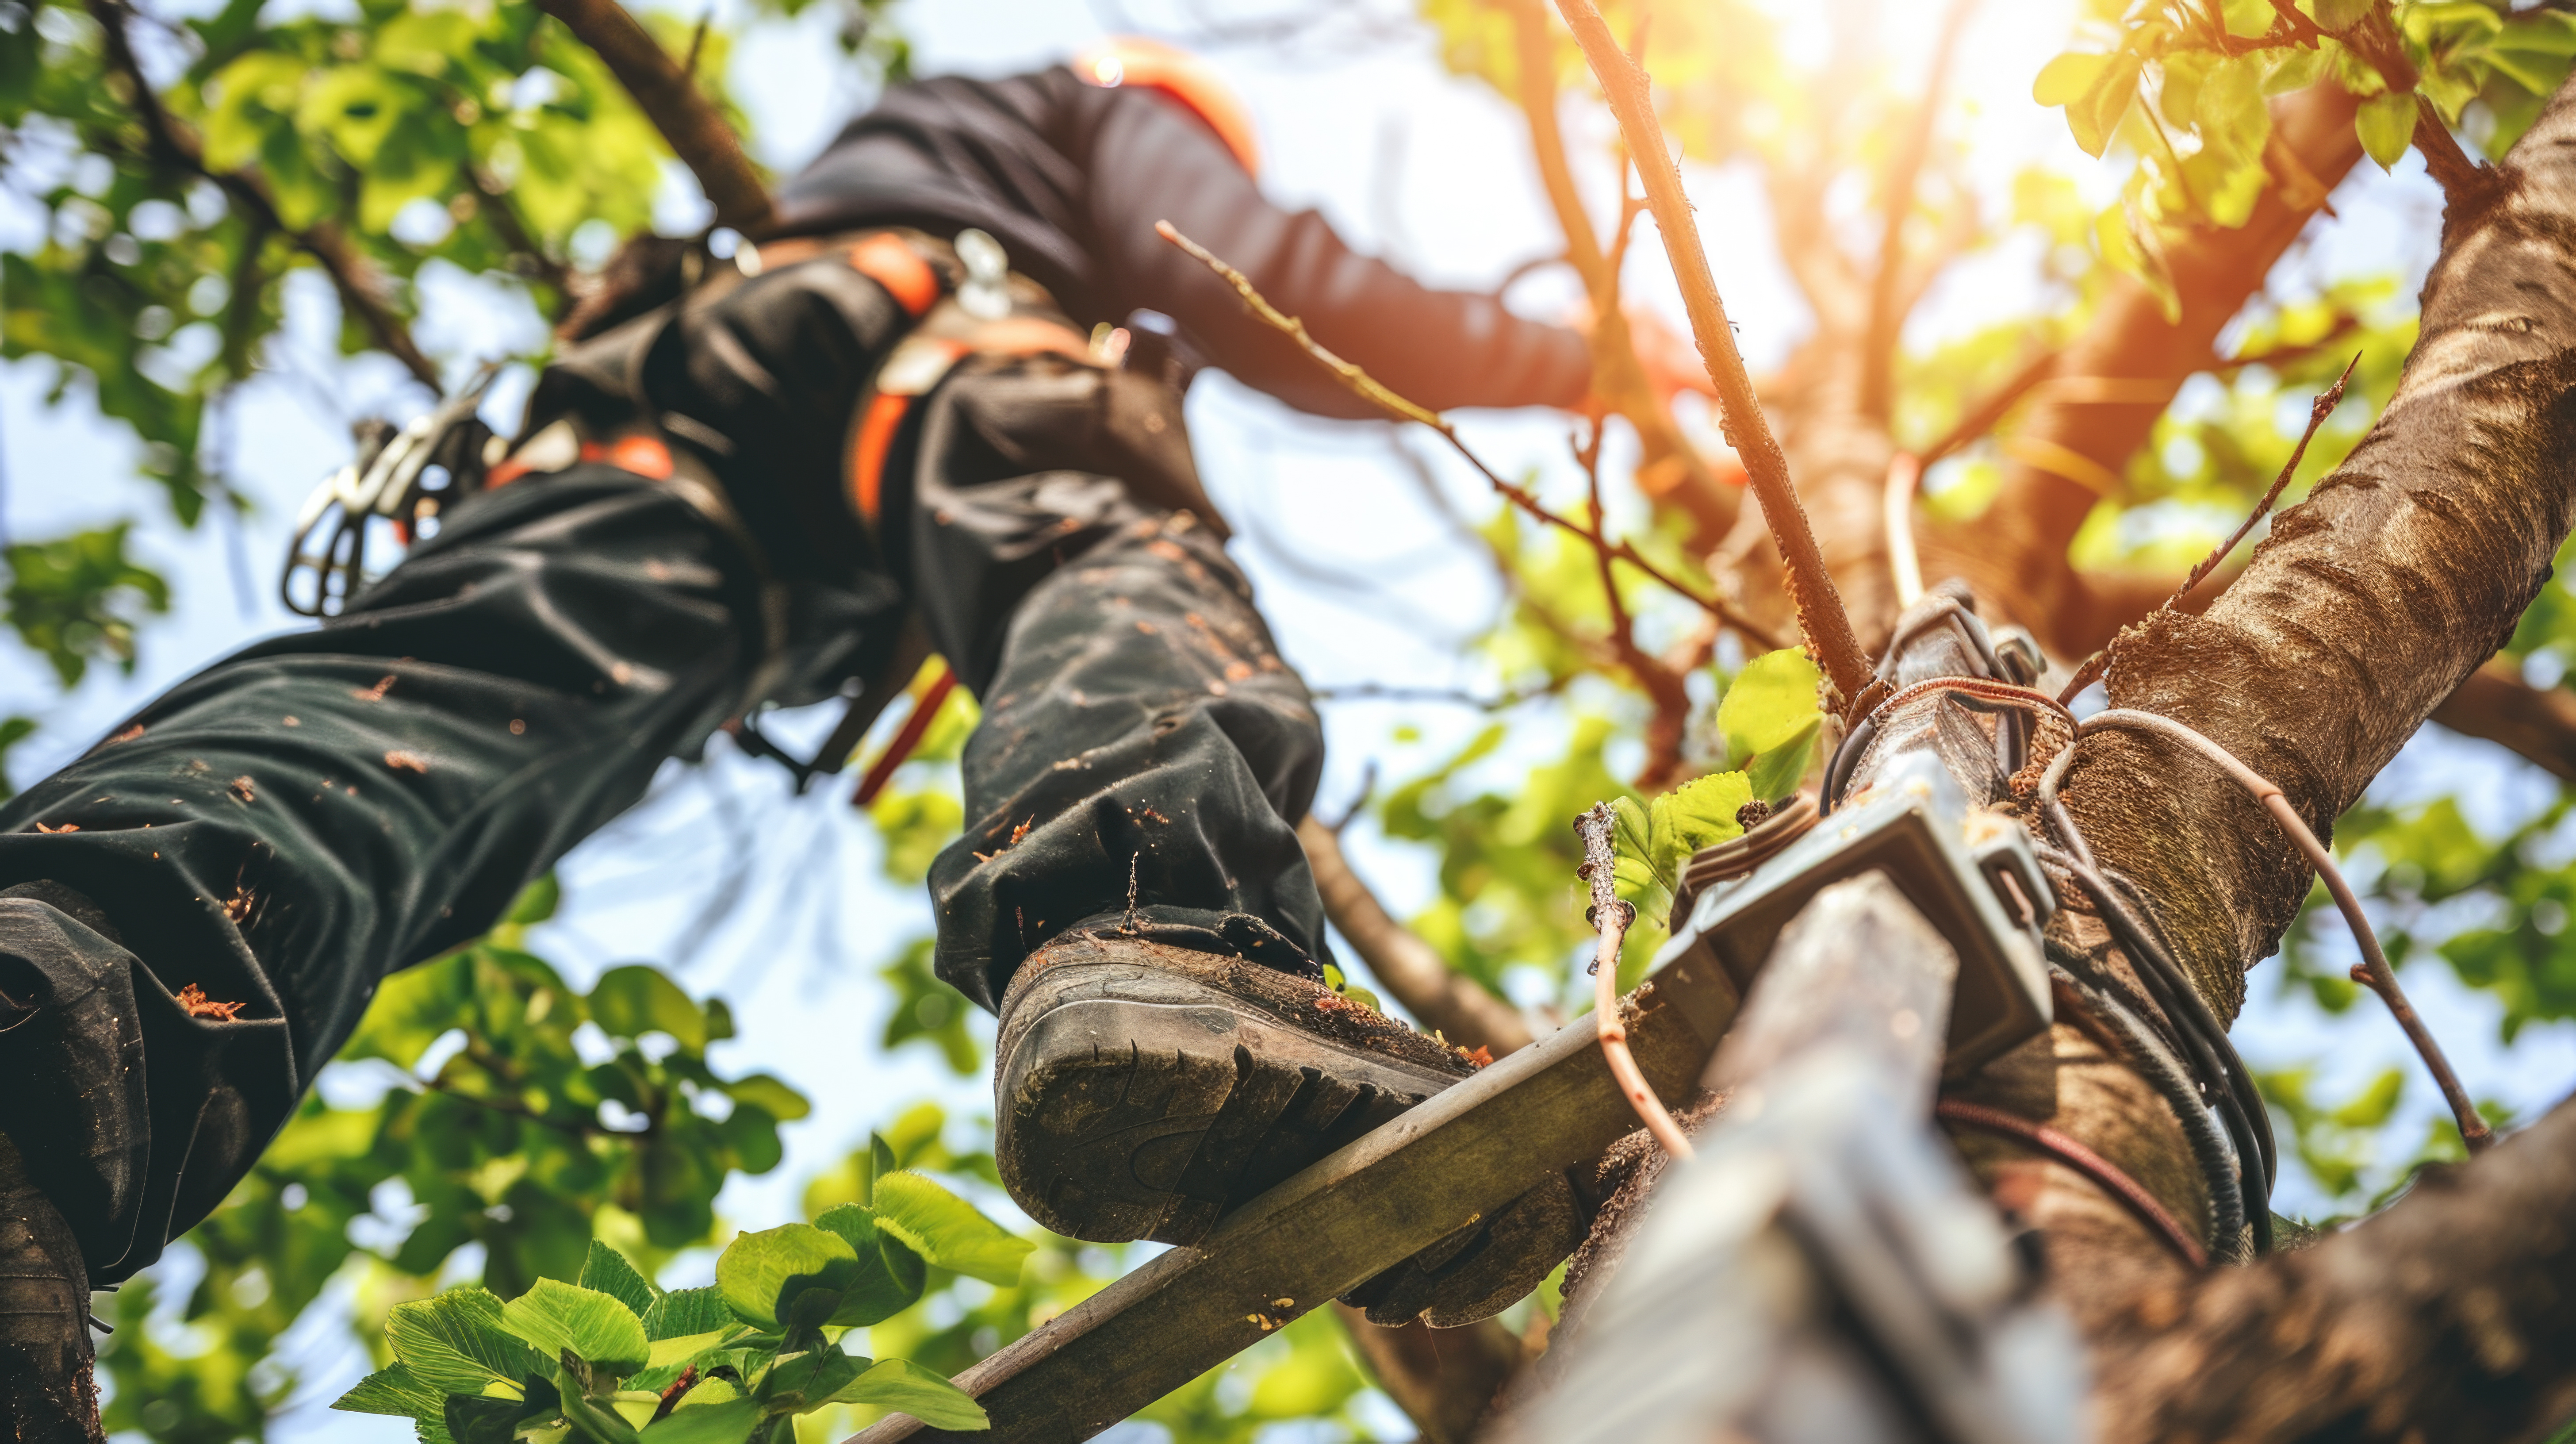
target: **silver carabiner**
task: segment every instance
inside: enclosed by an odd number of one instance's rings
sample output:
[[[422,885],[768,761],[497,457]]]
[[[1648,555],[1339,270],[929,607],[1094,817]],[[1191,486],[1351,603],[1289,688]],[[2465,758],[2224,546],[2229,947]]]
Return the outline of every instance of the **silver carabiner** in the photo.
[[[368,567],[371,522],[380,518],[417,532],[418,524],[436,515],[443,497],[477,488],[486,462],[477,410],[500,370],[501,361],[484,364],[465,388],[398,431],[381,421],[362,422],[358,458],[328,475],[307,498],[299,512],[280,582],[280,598],[290,610],[312,617],[335,615],[378,574]],[[434,492],[423,488],[424,475],[434,463],[449,472],[447,486]],[[312,578],[311,597],[298,598],[299,578]]]

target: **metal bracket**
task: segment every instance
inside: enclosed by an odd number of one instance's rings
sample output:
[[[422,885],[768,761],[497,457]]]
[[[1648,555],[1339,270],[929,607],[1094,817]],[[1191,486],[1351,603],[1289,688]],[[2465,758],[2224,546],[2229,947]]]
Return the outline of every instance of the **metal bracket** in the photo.
[[[2052,1015],[2045,967],[2036,932],[2053,903],[2023,827],[1998,813],[1968,809],[1955,783],[1928,753],[1893,762],[1869,791],[1854,798],[1750,876],[1706,889],[1655,960],[1656,968],[1699,957],[1715,962],[1746,990],[1784,927],[1816,894],[1833,883],[1874,870],[1883,871],[1958,952],[1961,964],[1948,1037],[1944,1076],[1960,1076],[2048,1027]]]

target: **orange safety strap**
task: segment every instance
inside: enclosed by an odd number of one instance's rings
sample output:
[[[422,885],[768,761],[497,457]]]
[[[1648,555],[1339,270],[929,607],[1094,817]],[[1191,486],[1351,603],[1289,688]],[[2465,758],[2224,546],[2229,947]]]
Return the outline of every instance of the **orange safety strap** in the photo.
[[[853,451],[851,471],[851,494],[854,507],[872,530],[879,521],[882,497],[882,474],[892,440],[908,410],[911,396],[879,393],[870,399],[861,421]]]
[[[885,750],[869,768],[852,795],[852,805],[863,808],[871,805],[897,769],[911,756],[957,683],[957,676],[944,660],[939,660],[934,678],[920,694],[908,716]]]
[[[853,268],[881,285],[910,315],[919,318],[938,300],[942,280],[930,264],[899,237],[881,232],[863,238],[849,247],[846,258]]]

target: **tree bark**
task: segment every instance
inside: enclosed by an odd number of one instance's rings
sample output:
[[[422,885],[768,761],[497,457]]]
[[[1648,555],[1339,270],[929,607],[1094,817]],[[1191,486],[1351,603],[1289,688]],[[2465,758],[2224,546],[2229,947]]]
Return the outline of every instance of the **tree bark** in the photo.
[[[2279,1255],[2261,1266],[2202,1274],[2143,1290],[2095,1340],[2096,1421],[2106,1444],[2204,1440],[2524,1440],[2541,1438],[2576,1409],[2576,1105],[2562,1104],[2525,1132],[2463,1168],[2428,1173],[2408,1197],[2382,1214],[2311,1248]]]
[[[2200,618],[2161,614],[2123,637],[2107,678],[2112,703],[2165,714],[2205,732],[2280,786],[2321,836],[2436,707],[2503,643],[2544,580],[2576,508],[2576,287],[2576,98],[2563,88],[2503,163],[2500,203],[2454,231],[2424,290],[2420,338],[2388,409],[2346,462],[2278,520],[2239,578]],[[2117,733],[2087,743],[2066,789],[2069,805],[2105,861],[2129,873],[2155,902],[2183,961],[2223,1017],[2241,1004],[2244,969],[2273,950],[2309,888],[2310,869],[2255,804],[2211,768],[2152,741]]]

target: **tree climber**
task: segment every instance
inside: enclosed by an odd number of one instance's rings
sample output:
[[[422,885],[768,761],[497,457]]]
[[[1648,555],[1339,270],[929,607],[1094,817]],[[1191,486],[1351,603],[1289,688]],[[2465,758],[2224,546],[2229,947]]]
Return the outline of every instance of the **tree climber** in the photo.
[[[1345,248],[1322,220],[1262,200],[1248,115],[1202,65],[1166,48],[1122,41],[1063,67],[991,83],[945,78],[894,88],[783,189],[780,232],[689,286],[613,285],[583,305],[486,488],[320,629],[261,642],[182,683],[0,814],[0,1417],[25,1440],[92,1438],[87,1292],[131,1276],[222,1201],[357,1023],[381,976],[474,937],[569,848],[640,798],[657,767],[758,705],[811,703],[919,661],[919,627],[985,709],[963,760],[968,825],[931,868],[939,975],[998,1016],[996,1149],[1009,1191],[1043,1224],[1081,1239],[1193,1241],[1226,1210],[1473,1069],[1460,1054],[1325,989],[1324,912],[1293,829],[1316,789],[1323,739],[1305,687],[1278,656],[1193,468],[1180,394],[1203,364],[1324,416],[1369,413],[1151,227],[1168,217],[1393,388],[1430,407],[1586,404],[1590,365],[1580,334],[1515,318],[1490,296],[1429,290]],[[1581,1237],[1583,1208],[1555,1181],[1358,1290],[1373,1319],[1467,1323],[1524,1296]]]

